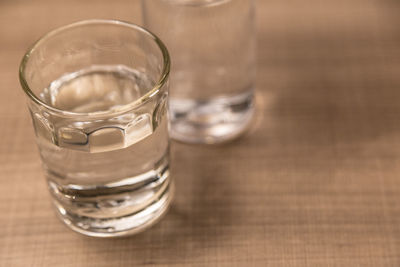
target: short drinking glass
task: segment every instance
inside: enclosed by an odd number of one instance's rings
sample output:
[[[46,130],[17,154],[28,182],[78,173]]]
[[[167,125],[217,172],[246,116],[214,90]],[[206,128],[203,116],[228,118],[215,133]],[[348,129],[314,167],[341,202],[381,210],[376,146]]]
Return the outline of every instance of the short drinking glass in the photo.
[[[170,99],[171,131],[171,137],[178,140],[191,143],[218,143],[233,139],[241,134],[251,124],[254,111],[254,87],[256,66],[255,59],[255,53],[254,0],[142,0],[144,25],[160,37],[167,46],[172,58]]]
[[[25,92],[48,185],[57,213],[63,222],[76,231],[90,236],[107,237],[119,236],[136,233],[153,224],[165,213],[173,194],[173,184],[169,175],[169,147],[167,113],[169,62],[169,56],[165,47],[157,37],[138,26],[123,22],[110,20],[89,20],[76,23],[54,30],[36,42],[23,58],[20,68],[20,79],[22,87]]]

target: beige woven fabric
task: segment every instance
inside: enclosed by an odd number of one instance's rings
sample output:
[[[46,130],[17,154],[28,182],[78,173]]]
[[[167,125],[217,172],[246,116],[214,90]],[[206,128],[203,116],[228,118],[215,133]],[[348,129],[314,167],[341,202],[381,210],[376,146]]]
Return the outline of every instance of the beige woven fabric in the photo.
[[[62,25],[86,18],[117,18],[140,23],[139,1],[107,0],[86,1],[16,0],[0,0],[0,266],[231,266],[294,266],[355,267],[400,266],[400,31],[399,2],[392,0],[306,0],[302,1],[280,0],[257,0],[258,52],[257,115],[252,128],[244,137],[230,144],[218,146],[192,146],[176,143],[172,144],[173,175],[177,184],[176,197],[169,212],[161,222],[144,233],[129,238],[104,240],[85,237],[70,231],[55,217],[42,173],[31,123],[17,76],[18,63],[26,49],[45,32]]]

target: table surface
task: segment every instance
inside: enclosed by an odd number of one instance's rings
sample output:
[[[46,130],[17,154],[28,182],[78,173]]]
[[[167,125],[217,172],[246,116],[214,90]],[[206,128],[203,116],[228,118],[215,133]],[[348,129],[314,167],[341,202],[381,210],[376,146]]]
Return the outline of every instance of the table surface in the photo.
[[[400,266],[400,67],[399,2],[392,0],[283,1],[279,0],[257,1],[258,53],[257,112],[253,127],[241,138],[229,144],[217,146],[195,146],[172,143],[172,174],[177,184],[176,197],[169,212],[160,223],[143,233],[123,239],[98,239],[82,236],[67,229],[54,215],[42,172],[31,123],[17,76],[19,62],[25,50],[40,36],[51,29],[78,20],[90,18],[116,18],[140,23],[140,2],[133,0],[52,1],[48,0],[1,0],[0,8],[0,185],[0,266],[294,266]]]

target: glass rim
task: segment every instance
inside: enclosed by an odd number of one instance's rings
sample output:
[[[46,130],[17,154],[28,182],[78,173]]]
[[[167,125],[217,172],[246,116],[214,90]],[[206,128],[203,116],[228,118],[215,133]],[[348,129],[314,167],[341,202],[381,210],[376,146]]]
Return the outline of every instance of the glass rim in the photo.
[[[174,4],[192,7],[197,7],[202,6],[206,7],[219,5],[229,1],[231,0],[183,0],[185,1],[179,0],[172,0],[170,4]]]
[[[52,30],[40,37],[27,51],[22,58],[19,69],[19,78],[22,88],[31,101],[39,105],[44,107],[48,110],[61,115],[74,117],[78,116],[83,117],[96,117],[103,116],[118,115],[141,106],[142,104],[146,102],[154,96],[158,94],[163,85],[167,82],[170,70],[170,57],[167,49],[163,42],[154,34],[141,26],[132,23],[119,20],[105,19],[90,19],[88,20],[84,20],[65,25]],[[103,25],[118,25],[138,31],[148,36],[155,42],[162,53],[163,61],[163,67],[160,75],[154,86],[148,90],[144,95],[132,102],[106,111],[86,112],[77,112],[69,111],[57,108],[50,105],[41,100],[31,89],[25,77],[26,66],[32,53],[44,42],[56,35],[70,29],[87,25],[97,25],[105,24]]]

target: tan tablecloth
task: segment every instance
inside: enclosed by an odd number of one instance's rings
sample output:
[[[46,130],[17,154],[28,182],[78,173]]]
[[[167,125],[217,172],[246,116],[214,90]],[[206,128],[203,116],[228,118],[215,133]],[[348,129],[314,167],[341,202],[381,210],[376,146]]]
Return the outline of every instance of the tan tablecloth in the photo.
[[[234,266],[374,266],[400,266],[400,2],[392,0],[353,0],[321,1],[259,0],[257,9],[259,75],[257,83],[258,95],[258,111],[253,128],[239,140],[224,146],[194,146],[172,143],[173,173],[177,186],[176,197],[170,211],[160,223],[144,233],[128,238],[107,240],[84,237],[69,230],[58,220],[52,210],[41,168],[31,123],[17,76],[18,65],[23,53],[39,36],[56,27],[84,18],[116,18],[140,23],[139,1],[131,0],[98,1],[0,0],[0,266]]]

